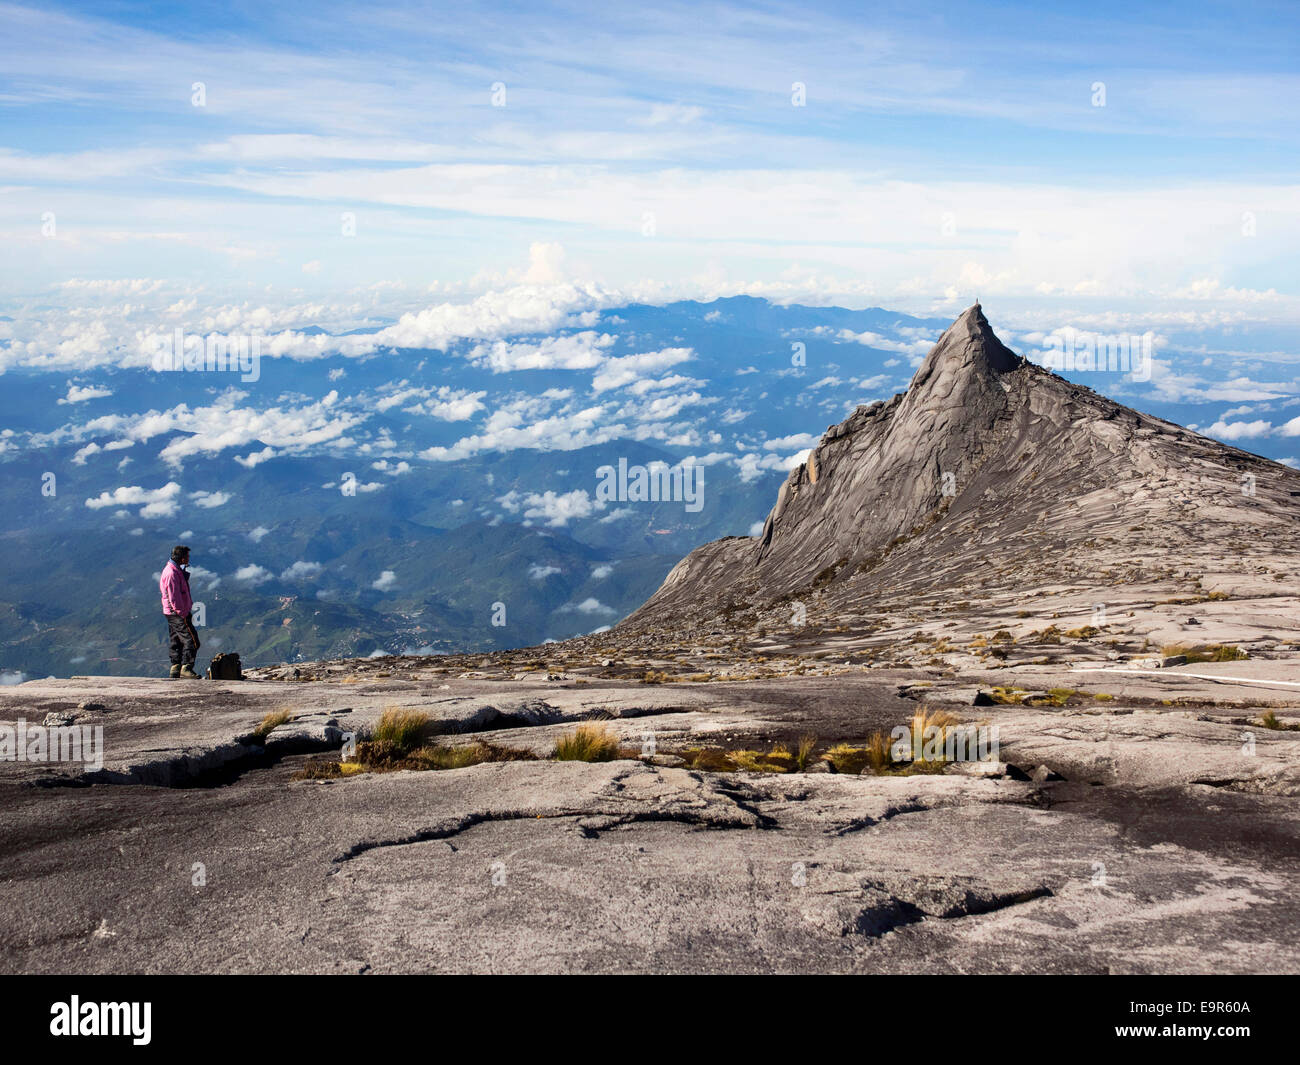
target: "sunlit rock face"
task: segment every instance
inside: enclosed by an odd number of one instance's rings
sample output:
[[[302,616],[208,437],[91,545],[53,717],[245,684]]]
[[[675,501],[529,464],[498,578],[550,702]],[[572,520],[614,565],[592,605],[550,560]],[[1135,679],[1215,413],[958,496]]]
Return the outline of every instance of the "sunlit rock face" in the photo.
[[[1124,406],[1022,359],[1000,342],[977,303],[950,325],[919,367],[906,393],[859,409],[826,432],[803,464],[790,471],[758,538],[730,537],[696,549],[673,570],[657,593],[619,628],[627,633],[673,623],[737,630],[760,619],[780,625],[783,605],[799,600],[825,623],[852,626],[868,612],[897,607],[926,615],[950,600],[1030,599],[1040,591],[1082,581],[1118,603],[1114,589],[1163,580],[1181,562],[1236,568],[1239,551],[1300,564],[1300,473]]]

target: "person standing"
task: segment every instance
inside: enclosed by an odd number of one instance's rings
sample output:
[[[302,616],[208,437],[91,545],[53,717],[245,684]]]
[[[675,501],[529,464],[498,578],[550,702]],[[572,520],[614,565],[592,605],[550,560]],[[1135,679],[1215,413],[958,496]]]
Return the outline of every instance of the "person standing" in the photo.
[[[171,679],[200,679],[193,667],[201,643],[192,621],[192,600],[189,588],[189,573],[184,567],[189,564],[190,548],[184,544],[173,547],[170,559],[161,574],[159,584],[163,611],[168,624]]]

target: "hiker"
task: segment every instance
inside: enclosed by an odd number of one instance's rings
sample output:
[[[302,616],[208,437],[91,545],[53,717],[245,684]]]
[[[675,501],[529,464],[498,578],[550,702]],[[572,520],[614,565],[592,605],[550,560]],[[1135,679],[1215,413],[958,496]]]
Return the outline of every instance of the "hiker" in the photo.
[[[192,602],[189,586],[189,574],[185,568],[189,563],[190,548],[184,544],[173,547],[170,559],[161,574],[159,584],[163,611],[168,623],[171,678],[200,679],[193,667],[201,643],[191,618]]]

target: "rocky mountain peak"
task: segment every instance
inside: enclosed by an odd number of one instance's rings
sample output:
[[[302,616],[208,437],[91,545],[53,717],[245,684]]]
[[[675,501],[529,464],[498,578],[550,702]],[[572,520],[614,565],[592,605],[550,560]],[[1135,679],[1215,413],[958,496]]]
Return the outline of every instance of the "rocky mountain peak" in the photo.
[[[1054,588],[1087,574],[1107,572],[1110,580],[1138,580],[1145,571],[1143,551],[1200,557],[1208,546],[1252,536],[1271,551],[1300,552],[1300,474],[1129,408],[1027,362],[999,341],[977,302],[953,322],[928,353],[905,393],[858,409],[826,432],[805,461],[790,471],[758,538],[732,537],[700,547],[675,567],[655,596],[619,627],[626,631],[694,617],[705,625],[732,626],[741,616],[765,617],[781,603],[817,604],[828,618],[862,617],[901,596],[911,602],[970,599],[980,592],[1022,600],[1033,586]],[[1256,494],[1244,495],[1240,487],[1247,474]]]
[[[912,396],[923,393],[928,396],[938,391],[946,396],[957,382],[973,377],[987,377],[1017,370],[1025,361],[1005,346],[993,331],[977,302],[956,319],[942,335],[925,359],[912,380],[908,394]]]

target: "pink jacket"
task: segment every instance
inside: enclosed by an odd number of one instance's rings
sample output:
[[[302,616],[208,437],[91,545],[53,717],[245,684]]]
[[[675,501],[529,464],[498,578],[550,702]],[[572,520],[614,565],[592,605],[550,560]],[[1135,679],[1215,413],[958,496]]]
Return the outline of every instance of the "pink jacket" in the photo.
[[[173,561],[169,560],[161,574],[159,583],[163,613],[185,615],[191,612],[192,602],[187,573]]]

